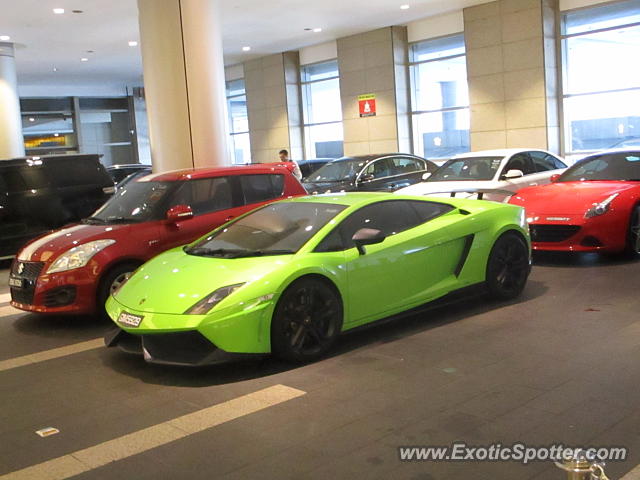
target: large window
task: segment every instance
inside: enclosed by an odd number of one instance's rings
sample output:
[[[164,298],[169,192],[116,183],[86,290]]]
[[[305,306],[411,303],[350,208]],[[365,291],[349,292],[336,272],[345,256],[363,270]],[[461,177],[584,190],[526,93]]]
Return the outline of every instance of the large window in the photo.
[[[563,103],[565,136],[564,147],[566,155],[583,153],[602,149],[636,145],[640,146],[640,44],[640,0],[631,0],[603,6],[566,12],[563,16],[562,40],[564,73],[563,80]]]
[[[460,34],[411,44],[410,54],[411,89],[412,93],[412,119],[414,138],[414,153],[429,158],[449,158],[456,154],[469,151],[469,105],[464,36]]]
[[[301,79],[303,102],[305,145],[305,158],[337,158],[343,156],[343,137],[342,110],[340,94],[338,62],[337,60],[303,66],[301,73]]]
[[[227,81],[227,105],[228,109],[231,150],[233,153],[233,163],[238,164],[251,163],[250,140],[245,87],[244,79]]]

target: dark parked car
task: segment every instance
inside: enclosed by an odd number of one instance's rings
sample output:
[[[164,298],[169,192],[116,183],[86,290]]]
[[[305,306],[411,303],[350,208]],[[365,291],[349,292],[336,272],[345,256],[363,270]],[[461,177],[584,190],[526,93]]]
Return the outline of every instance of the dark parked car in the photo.
[[[302,173],[303,179],[306,179],[316,171],[325,165],[333,160],[333,158],[317,158],[313,159],[302,160],[297,162]]]
[[[438,168],[435,163],[417,156],[406,154],[380,154],[362,156],[344,157],[331,161],[312,174],[304,183],[306,189],[310,194],[346,191],[393,191],[423,181],[424,174],[433,172]]]
[[[89,216],[109,198],[114,191],[113,181],[99,161],[99,155],[51,155],[53,156],[29,157],[0,161],[0,259],[12,257],[25,242],[43,233]]]
[[[142,164],[123,164],[119,165],[116,165],[105,167],[110,176],[112,177],[114,184],[118,184],[127,177],[132,174],[140,171],[144,171],[151,174],[151,166]]]

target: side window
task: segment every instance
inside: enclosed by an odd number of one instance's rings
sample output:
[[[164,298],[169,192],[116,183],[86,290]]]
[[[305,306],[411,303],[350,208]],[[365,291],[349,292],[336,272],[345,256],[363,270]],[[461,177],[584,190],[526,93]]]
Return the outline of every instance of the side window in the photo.
[[[192,209],[195,215],[199,215],[220,210],[228,209],[233,207],[232,189],[228,177],[210,178],[193,180],[185,182],[173,196],[170,203],[169,208],[179,204],[189,205]]]
[[[502,175],[504,175],[511,170],[521,170],[525,176],[534,173],[535,173],[529,157],[526,153],[521,153],[513,156],[509,161],[503,170]]]
[[[416,212],[407,201],[385,201],[366,206],[355,212],[342,222],[339,228],[341,232],[345,248],[352,248],[354,245],[351,239],[356,232],[362,228],[367,228],[376,229],[382,231],[385,236],[390,236],[401,232],[416,226],[422,223]]]
[[[393,168],[392,175],[399,175],[408,174],[413,172],[422,171],[426,170],[426,165],[421,160],[405,157],[398,157],[392,159],[393,164]]]
[[[534,166],[537,172],[542,172],[556,169],[555,157],[552,156],[544,152],[538,151],[529,152],[530,156],[533,160]]]
[[[345,245],[342,238],[341,231],[340,227],[336,228],[324,238],[324,240],[318,244],[314,251],[317,252],[334,252],[341,251],[345,249]]]
[[[559,159],[555,157],[550,157],[553,159],[556,169],[565,169],[569,167],[563,162]]]
[[[253,175],[242,175],[239,177],[241,186],[244,196],[245,204],[259,203],[282,196],[284,188],[284,175],[255,174]]]
[[[98,185],[102,183],[102,175],[100,172],[100,167],[95,162],[79,158],[61,159],[57,158],[53,160],[45,163],[47,174],[51,179],[53,184],[58,187],[76,187],[82,185]]]
[[[386,158],[377,160],[368,165],[361,176],[361,180],[368,181],[388,177],[394,175],[394,163],[392,158]]]
[[[420,219],[421,223],[425,223],[450,211],[454,209],[451,205],[443,204],[435,202],[425,201],[411,201],[410,204],[416,211]]]

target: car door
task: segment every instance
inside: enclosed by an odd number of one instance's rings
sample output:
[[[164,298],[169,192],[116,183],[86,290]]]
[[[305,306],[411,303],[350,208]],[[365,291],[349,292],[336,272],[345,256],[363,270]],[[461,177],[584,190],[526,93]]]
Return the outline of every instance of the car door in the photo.
[[[529,154],[532,160],[536,173],[532,175],[530,185],[532,186],[550,183],[550,177],[555,174],[561,174],[567,167],[560,159],[544,151],[530,151]]]
[[[393,164],[392,171],[392,176],[387,180],[386,185],[388,191],[394,191],[411,185],[423,181],[424,174],[428,172],[428,166],[426,161],[418,158],[407,156],[394,156],[392,159]]]
[[[164,222],[163,249],[167,249],[186,244],[211,231],[245,210],[241,200],[241,194],[237,183],[232,176],[224,176],[189,180],[184,182],[174,193],[166,207],[168,209],[178,205],[188,205],[193,210],[193,217],[176,222]]]
[[[345,264],[347,273],[348,315],[348,323],[352,326],[406,309],[408,305],[416,305],[425,302],[431,290],[441,281],[444,270],[434,267],[440,260],[453,261],[451,255],[443,255],[443,247],[447,242],[448,229],[421,230],[420,227],[426,220],[410,201],[398,200],[389,200],[366,206],[355,212],[342,222],[338,228],[345,250]],[[353,235],[362,228],[380,229],[387,237],[382,243],[367,246],[364,256],[359,253],[352,240]],[[445,205],[433,203],[438,215],[451,209]]]
[[[367,164],[359,174],[356,180],[356,190],[361,191],[386,191],[388,188],[388,184],[393,174],[395,167],[392,157],[384,157],[375,160]]]
[[[521,189],[536,183],[536,179],[533,176],[536,172],[530,157],[526,152],[515,153],[505,164],[500,173],[499,180],[500,184],[497,188],[516,192]],[[519,170],[523,172],[523,176],[518,178],[508,179],[506,178],[506,174],[512,170]]]

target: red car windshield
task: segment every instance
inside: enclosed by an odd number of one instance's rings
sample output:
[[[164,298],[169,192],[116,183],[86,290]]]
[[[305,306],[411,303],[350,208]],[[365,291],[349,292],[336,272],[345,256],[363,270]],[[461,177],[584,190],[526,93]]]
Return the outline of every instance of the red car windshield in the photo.
[[[601,154],[596,156],[589,157],[577,163],[560,176],[558,182],[589,181],[640,181],[640,151],[636,152],[617,152]]]
[[[126,223],[136,223],[159,219],[164,217],[166,200],[181,182],[131,182],[121,189],[89,218],[84,223],[103,224]]]

